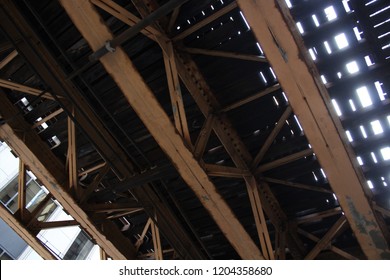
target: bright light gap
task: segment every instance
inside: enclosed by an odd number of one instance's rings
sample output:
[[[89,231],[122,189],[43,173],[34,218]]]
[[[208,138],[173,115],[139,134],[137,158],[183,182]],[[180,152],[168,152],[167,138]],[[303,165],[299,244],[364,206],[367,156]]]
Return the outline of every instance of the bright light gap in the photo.
[[[336,100],[334,99],[331,100],[333,105],[336,112],[339,117],[342,116],[342,113],[340,108]]]
[[[240,14],[247,28],[247,30],[250,30],[250,27],[246,19],[241,11],[240,10]]]

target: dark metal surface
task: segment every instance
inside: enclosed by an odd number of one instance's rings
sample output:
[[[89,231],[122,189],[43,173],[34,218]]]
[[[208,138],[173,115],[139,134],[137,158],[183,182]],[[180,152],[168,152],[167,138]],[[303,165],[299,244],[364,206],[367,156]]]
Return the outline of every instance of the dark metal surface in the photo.
[[[118,88],[99,63],[89,64],[90,49],[57,1],[20,1],[17,5],[24,16],[58,64],[65,75],[78,74],[72,76],[71,82],[134,166],[134,177],[121,181],[111,171],[104,179],[101,186],[102,191],[95,192],[88,202],[92,204],[104,201],[121,202],[136,189],[150,188],[157,197],[175,213],[175,217],[192,239],[192,246],[199,247],[203,254],[209,258],[226,259],[238,258],[237,254],[195,196],[171,167],[169,161],[128,103]],[[326,77],[330,94],[338,103],[343,113],[341,117],[345,129],[353,135],[355,152],[363,161],[365,174],[375,187],[372,191],[377,202],[384,207],[390,207],[389,180],[389,162],[381,157],[380,150],[389,146],[389,124],[388,95],[383,102],[375,93],[375,108],[361,108],[356,97],[356,88],[370,83],[370,90],[375,91],[374,82],[381,81],[384,93],[390,90],[387,78],[389,74],[389,48],[382,49],[388,36],[378,40],[381,31],[373,26],[380,21],[366,16],[375,9],[373,4],[370,11],[361,9],[362,1],[349,1],[354,12],[346,13],[340,1],[322,1],[320,6],[314,1],[290,1],[293,5],[291,12],[297,22],[301,22],[305,30],[303,38],[308,48],[316,47],[318,70]],[[277,84],[269,64],[211,56],[192,55],[222,108]],[[248,149],[252,157],[256,155],[288,104],[281,89],[225,113]],[[177,47],[200,48],[256,55],[263,55],[240,13],[237,8],[185,38]],[[17,106],[30,124],[54,111],[60,106],[64,108],[73,103],[63,90],[47,87],[48,79],[40,75],[23,58],[26,54],[22,51],[19,56],[0,71],[0,78],[8,79],[65,97],[65,101],[60,100],[52,101],[27,95],[15,90],[6,90],[10,100]],[[142,34],[138,34],[122,45],[166,112],[173,119],[162,53],[160,47]],[[298,189],[279,184],[271,183],[271,188],[283,210],[292,222],[299,217],[338,207],[337,199],[331,194]],[[211,177],[212,181],[250,235],[257,243],[257,235],[244,180],[231,178]],[[265,172],[263,176],[330,189],[316,156],[312,155]],[[271,145],[260,164],[267,163],[309,148],[309,144],[293,113]],[[193,1],[183,4],[172,32],[172,38],[233,1]],[[48,121],[48,129],[37,128],[41,139],[51,145],[56,156],[65,162],[67,141],[66,112]],[[102,161],[102,153],[95,139],[91,139],[80,127],[78,135],[78,158],[80,170],[87,169]],[[205,119],[192,97],[183,85],[182,91],[192,142],[195,142]],[[205,163],[233,166],[232,161],[216,135],[212,133],[203,157]],[[321,238],[341,215],[321,219],[299,226]],[[132,226],[123,233],[133,241],[142,230],[149,215],[136,213],[126,217]],[[361,257],[361,252],[351,231],[347,230],[334,240],[338,247]],[[103,11],[98,10],[114,34],[120,34],[129,27]],[[350,44],[348,48],[338,50],[333,38],[339,32],[346,32]],[[384,132],[380,135],[374,135],[370,128],[370,122],[380,118]],[[328,22],[323,10],[331,5],[335,6],[337,20]],[[352,60],[357,60],[360,72],[350,75],[345,67]],[[353,30],[357,20],[364,31],[362,41],[356,40]],[[12,41],[8,36],[1,36],[0,54],[6,51]],[[116,2],[138,16],[134,6],[126,1]],[[330,41],[335,52],[328,56],[323,41]],[[26,110],[19,100],[24,97],[30,102],[33,110]],[[375,60],[375,66],[366,66],[364,58],[368,54]],[[314,246],[314,242],[302,236],[303,243],[308,250]],[[322,23],[319,27],[314,26],[311,14],[316,14]],[[367,139],[361,136],[359,125],[364,125],[369,135]],[[151,250],[151,241],[140,248],[144,254]],[[95,171],[82,179],[87,183],[92,181]],[[51,137],[57,136],[61,144],[55,147]],[[271,239],[275,240],[275,229],[269,224]],[[165,236],[164,247],[176,239]],[[357,110],[353,111],[349,104],[350,99],[354,100]],[[371,152],[376,153],[379,162],[373,163]],[[151,207],[150,201],[140,201],[146,208]],[[3,34],[10,32],[2,25]],[[342,80],[337,77],[338,71],[342,73]],[[329,253],[328,258],[338,257]]]

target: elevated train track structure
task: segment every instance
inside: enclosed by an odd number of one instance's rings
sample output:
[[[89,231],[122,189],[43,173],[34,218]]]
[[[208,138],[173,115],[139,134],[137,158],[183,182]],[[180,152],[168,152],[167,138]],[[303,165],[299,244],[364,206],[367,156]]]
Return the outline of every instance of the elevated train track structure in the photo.
[[[36,236],[41,229],[79,225],[101,249],[103,258],[125,259],[390,259],[389,236],[390,214],[390,112],[389,107],[390,7],[386,0],[368,1],[234,0],[98,0],[20,1],[0,0],[0,140],[5,141],[20,160],[20,174],[29,169],[49,193],[32,212],[27,209],[24,197],[25,183],[20,175],[18,209],[14,215],[1,207],[1,217],[45,259],[57,258]],[[41,222],[37,218],[47,204],[54,200],[60,204],[74,221]]]

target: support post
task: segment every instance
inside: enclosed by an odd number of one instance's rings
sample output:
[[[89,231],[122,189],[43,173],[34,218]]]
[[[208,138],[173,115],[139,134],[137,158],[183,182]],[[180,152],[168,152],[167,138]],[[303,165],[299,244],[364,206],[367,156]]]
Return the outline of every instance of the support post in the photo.
[[[196,159],[200,160],[202,157],[206,148],[208,140],[209,140],[212,130],[214,119],[214,118],[213,114],[209,114],[209,116],[207,116],[205,121],[202,127],[198,137],[195,143],[194,150],[194,155]]]
[[[281,260],[285,260],[286,258],[286,231],[281,229],[282,230],[277,231],[275,235],[275,259]]]
[[[161,242],[159,230],[155,222],[153,220],[151,226],[151,227],[153,243],[154,247],[155,255],[155,259],[158,260],[163,260],[163,250],[161,246]]]
[[[78,187],[78,181],[77,160],[77,156],[76,133],[76,128],[74,123],[70,117],[68,117],[68,143],[67,162],[68,174],[69,190],[77,199],[80,195],[80,191]],[[74,110],[73,113],[74,115]]]
[[[182,97],[179,78],[177,71],[176,63],[174,57],[174,52],[172,42],[167,42],[163,47],[163,55],[168,85],[171,101],[174,119],[175,126],[179,133],[183,138],[188,146],[191,147],[192,145],[186,116],[185,109]]]
[[[142,244],[143,244],[144,240],[145,237],[148,230],[152,223],[152,219],[150,218],[149,218],[146,223],[143,230],[136,243],[135,242],[135,246],[137,250],[137,252]]]
[[[24,164],[22,160],[20,158],[19,161],[19,166],[18,185],[18,213],[20,217],[21,220],[23,221],[25,217],[26,205],[26,169]]]

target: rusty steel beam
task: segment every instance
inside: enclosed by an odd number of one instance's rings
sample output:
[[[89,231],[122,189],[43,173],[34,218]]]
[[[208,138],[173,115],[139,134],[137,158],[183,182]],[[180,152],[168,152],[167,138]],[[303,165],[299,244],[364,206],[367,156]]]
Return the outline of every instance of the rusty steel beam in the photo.
[[[341,207],[336,207],[334,208],[319,212],[310,214],[296,218],[294,221],[297,225],[301,224],[314,222],[322,220],[322,219],[336,215],[338,215],[342,213],[342,211]]]
[[[349,145],[343,134],[342,126],[333,109],[326,89],[314,64],[310,59],[306,48],[284,1],[253,0],[255,1],[237,0],[238,4],[247,20],[255,36],[259,41],[283,88],[295,113],[298,117],[308,139],[313,148],[333,190],[337,194],[338,200],[363,251],[369,259],[390,259],[390,253],[388,241],[388,230],[381,226],[380,217],[376,215],[370,202],[370,192],[361,170],[358,165]]]
[[[156,224],[152,221],[151,226],[151,230],[155,256],[155,260],[163,260],[163,249],[161,244],[161,240],[159,230]]]
[[[80,192],[78,180],[79,180],[78,176],[77,163],[77,147],[76,134],[77,136],[75,123],[72,121],[70,117],[68,117],[68,139],[67,160],[67,165],[69,190],[77,200],[80,196]]]
[[[29,219],[31,220],[26,222],[26,226],[27,228],[33,225],[37,220],[39,216],[42,212],[45,207],[50,201],[53,198],[51,194],[47,194],[42,201],[41,200],[34,209],[29,215]]]
[[[51,229],[55,228],[66,227],[79,226],[79,224],[77,221],[73,220],[67,220],[63,221],[58,221],[42,222],[38,222],[34,224],[34,227],[38,228],[39,230],[46,229]]]
[[[23,162],[23,161],[19,159],[19,166],[18,185],[18,211],[17,211],[20,216],[20,218],[23,222],[25,216],[26,208],[26,167]]]
[[[137,249],[137,251],[142,244],[143,244],[144,240],[145,237],[149,228],[153,222],[154,221],[150,218],[149,218],[146,223],[142,231],[141,235],[139,235],[138,239],[135,244],[135,246]]]
[[[227,112],[233,110],[251,102],[265,96],[274,92],[280,89],[281,88],[279,84],[276,84],[263,90],[250,96],[237,101],[231,104],[226,106],[222,109],[221,108],[221,112]]]
[[[204,153],[209,139],[211,135],[214,120],[214,116],[211,114],[207,116],[202,127],[200,131],[197,139],[194,146],[193,152],[196,159],[200,160],[202,157]]]
[[[204,166],[206,171],[209,176],[222,177],[240,178],[244,178],[244,176],[251,176],[250,172],[249,171],[245,169],[241,169],[234,167],[220,165],[214,164],[205,164]]]
[[[323,188],[324,187],[315,186],[299,183],[272,178],[266,177],[264,177],[261,179],[269,183],[273,183],[275,184],[287,186],[295,188],[301,189],[318,192],[328,193],[332,194],[333,193],[331,190]]]
[[[313,150],[309,148],[309,149],[304,150],[295,153],[267,163],[265,163],[259,166],[256,170],[257,173],[261,173],[281,166],[295,161],[308,156],[313,155]]]
[[[43,91],[41,90],[26,86],[21,84],[6,80],[2,79],[0,79],[0,87],[5,88],[29,94],[34,96],[38,96],[42,94]],[[50,100],[54,100],[54,98],[50,93],[46,92],[47,93],[43,93],[42,97]]]
[[[172,42],[167,42],[165,45],[161,44],[161,47],[163,47],[163,55],[165,68],[168,84],[174,119],[175,126],[178,131],[185,141],[188,146],[192,148],[192,144],[187,121],[186,114],[183,101],[179,77],[177,71],[176,63],[174,57],[174,51],[173,47]]]
[[[45,117],[44,117],[39,121],[38,121],[32,125],[32,127],[33,129],[38,127],[44,123],[55,117],[65,111],[61,108],[60,108],[55,111],[51,113]]]
[[[243,259],[263,259],[262,254],[253,241],[234,215],[229,207],[221,197],[203,169],[186,146],[182,138],[176,131],[170,120],[126,54],[119,46],[115,52],[102,57],[100,61],[114,79],[126,98],[160,146],[169,157],[186,183],[190,186],[205,207],[225,234],[227,238]],[[103,22],[97,12],[89,2],[73,0],[75,1],[60,1],[74,23],[94,51],[100,49],[106,41],[112,39],[112,34]]]
[[[100,256],[100,260],[108,260],[109,257],[104,250],[100,247],[99,248]]]
[[[18,54],[19,53],[15,50],[13,51],[9,54],[2,60],[0,62],[0,69],[4,68],[4,67],[12,61]]]
[[[78,174],[79,177],[81,177],[90,173],[93,173],[98,171],[107,166],[109,165],[105,162],[100,162],[102,163],[99,163],[86,169],[82,168],[82,169]],[[108,169],[107,173],[109,171]]]

